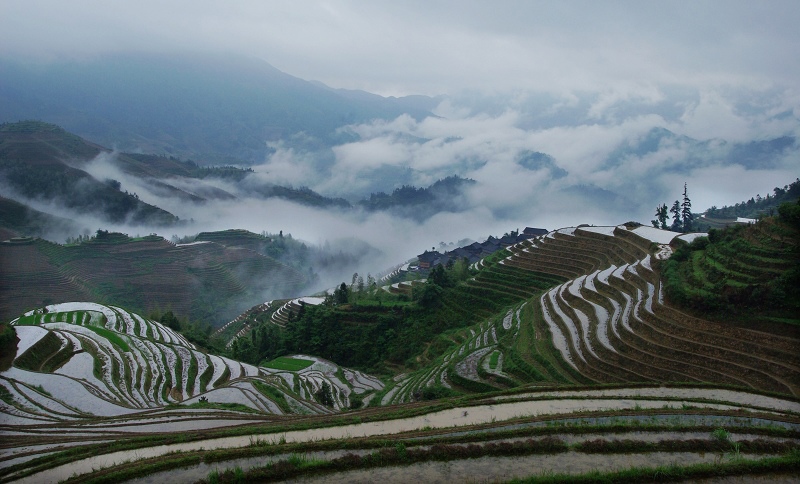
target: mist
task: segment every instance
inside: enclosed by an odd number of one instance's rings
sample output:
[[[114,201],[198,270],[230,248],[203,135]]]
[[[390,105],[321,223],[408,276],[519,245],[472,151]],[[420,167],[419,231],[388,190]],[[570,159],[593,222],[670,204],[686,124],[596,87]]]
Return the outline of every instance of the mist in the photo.
[[[119,152],[101,153],[95,160],[72,162],[99,181],[116,180],[121,190],[179,217],[181,222],[169,227],[106,222],[101,216],[67,210],[54,201],[27,200],[23,194],[8,194],[34,208],[70,220],[73,228],[54,225],[44,236],[57,241],[105,229],[134,235],[156,233],[168,239],[190,237],[200,232],[236,228],[258,233],[287,234],[319,250],[345,254],[354,266],[319,273],[321,286],[349,280],[353,272],[377,274],[445,241],[476,240],[529,226],[550,229],[581,224],[612,225],[632,221],[648,224],[657,206],[680,198],[686,182],[695,213],[762,195],[797,178],[800,128],[800,93],[787,52],[796,40],[794,24],[787,21],[798,10],[775,2],[771,14],[786,14],[776,27],[783,36],[751,28],[750,17],[769,13],[742,3],[714,20],[689,14],[672,3],[655,17],[655,7],[631,9],[587,7],[593,14],[565,15],[562,7],[530,7],[523,1],[497,8],[499,17],[485,16],[485,6],[473,3],[440,21],[423,20],[398,54],[398,42],[386,42],[350,3],[332,2],[330,9],[288,7],[275,15],[264,5],[245,2],[253,17],[213,17],[220,28],[199,44],[200,51],[220,53],[207,44],[224,36],[231,60],[243,54],[264,58],[293,75],[322,80],[333,86],[388,92],[436,94],[439,104],[426,116],[399,115],[341,125],[329,136],[301,131],[274,138],[275,126],[251,126],[249,133],[261,133],[264,158],[247,159],[250,172],[243,180],[177,177],[154,180],[130,175],[118,162]],[[164,31],[130,11],[124,36],[105,26],[79,30],[119,41],[118,49],[99,48],[103,44],[68,35],[63,46],[49,45],[44,34],[29,40],[30,33],[52,22],[69,31],[62,18],[52,19],[48,9],[32,12],[26,2],[14,2],[2,7],[9,17],[42,21],[24,32],[15,24],[1,33],[0,57],[16,58],[30,54],[42,63],[72,46],[66,57],[114,56],[116,52],[170,53],[185,47],[173,37],[179,29]],[[362,209],[357,203],[373,193],[391,191],[404,185],[424,187],[454,175],[472,180],[444,211],[420,217],[413,207],[379,212]],[[234,27],[242,20],[252,34],[254,17],[269,24],[292,13],[325,31],[325,41],[337,46],[336,66],[354,66],[349,79],[341,79],[341,70],[318,57],[330,47],[283,30],[273,36],[242,38]],[[353,208],[315,208],[264,195],[264,186],[307,187],[326,197],[349,199]],[[379,50],[384,71],[353,55],[361,50],[326,26],[334,10],[351,17],[332,16],[377,42],[367,49],[372,60]],[[408,24],[413,10],[442,9],[417,5],[403,13],[392,7],[369,7],[386,32]],[[743,32],[767,50],[732,48],[720,38],[731,39],[732,32]],[[206,111],[206,117],[237,126],[242,112]],[[687,35],[682,36],[653,34],[653,19]],[[533,30],[529,25],[545,19],[573,18],[575,25],[558,20]],[[142,39],[152,30],[165,44],[157,48]],[[235,145],[237,132],[223,129],[214,133]],[[714,35],[690,28],[712,23]],[[192,130],[191,118],[180,118],[182,127]],[[628,29],[613,30],[597,19]],[[166,9],[164,18],[175,18],[175,9]],[[299,62],[284,64],[292,51]],[[149,138],[171,138],[170,130]],[[92,3],[92,16],[105,8]],[[108,22],[122,22],[115,11]],[[187,9],[187,19],[202,11]],[[200,166],[212,163],[197,156]]]
[[[77,233],[93,232],[99,228],[134,234],[158,233],[168,239],[233,228],[276,234],[282,231],[320,251],[339,253],[354,265],[318,271],[318,290],[349,280],[353,272],[377,274],[439,244],[466,239],[478,240],[529,226],[551,229],[581,224],[614,225],[630,221],[649,224],[656,206],[680,198],[685,182],[695,212],[741,201],[791,182],[797,177],[798,143],[797,98],[789,93],[775,93],[766,104],[760,91],[673,93],[655,90],[636,97],[589,94],[532,100],[533,96],[447,97],[429,118],[416,120],[408,116],[341,127],[352,141],[312,151],[284,142],[275,144],[273,152],[241,181],[176,177],[156,181],[127,174],[117,163],[118,152],[103,153],[79,166],[98,180],[112,179],[120,182],[120,188],[179,217],[182,222],[170,228],[107,223],[93,215],[72,213],[45,201],[29,201],[34,208],[74,221]],[[457,199],[453,212],[441,212],[422,220],[390,211],[368,212],[354,203],[373,192],[389,191],[405,183],[423,187],[453,174],[474,180]],[[270,184],[307,186],[325,196],[347,198],[355,205],[351,208],[317,208],[256,194],[258,187]],[[164,184],[181,189],[181,196],[163,188]],[[64,239],[64,230],[46,236]],[[385,174],[401,173],[395,180]]]

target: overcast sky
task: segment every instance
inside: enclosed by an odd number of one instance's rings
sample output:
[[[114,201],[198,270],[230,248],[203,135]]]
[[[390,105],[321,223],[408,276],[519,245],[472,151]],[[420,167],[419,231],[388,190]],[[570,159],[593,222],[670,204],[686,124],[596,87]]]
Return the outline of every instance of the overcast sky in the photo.
[[[656,205],[677,199],[687,180],[696,210],[740,201],[791,182],[798,174],[798,143],[759,167],[726,157],[732,145],[789,136],[800,140],[800,1],[490,1],[379,1],[38,0],[0,0],[0,56],[35,61],[66,60],[120,52],[205,52],[244,55],[263,59],[286,73],[339,88],[360,89],[384,95],[450,94],[434,111],[438,116],[416,121],[408,116],[347,127],[357,138],[322,155],[334,158],[334,177],[315,168],[314,155],[278,143],[276,152],[255,169],[266,181],[310,187],[326,195],[344,196],[359,190],[369,194],[381,168],[408,167],[414,170],[413,183],[421,187],[454,173],[478,181],[467,197],[472,232],[465,232],[464,215],[440,214],[436,220],[419,227],[379,215],[368,220],[336,221],[335,227],[374,242],[364,231],[384,235],[409,251],[443,240],[502,233],[503,229],[536,225],[551,228],[580,223],[649,222]],[[329,237],[337,230],[288,210],[280,226],[313,241]],[[663,139],[655,150],[625,152],[626,146],[637,146],[654,128],[671,130],[677,137]],[[518,162],[522,153],[544,151],[554,159],[552,167],[525,168]],[[605,205],[579,196],[590,186],[619,197]],[[230,225],[237,208],[216,207],[214,219]],[[257,229],[266,217],[259,215],[234,226]],[[700,140],[701,151],[679,136]],[[332,220],[326,212],[317,218],[322,221]],[[177,211],[183,219],[196,215]]]
[[[551,2],[517,1],[268,1],[146,0],[124,1],[90,0],[1,0],[0,5],[0,55],[46,59],[120,51],[168,51],[177,50],[234,52],[259,57],[288,73],[306,79],[319,80],[335,87],[362,89],[383,94],[451,94],[464,89],[498,90],[597,91],[613,88],[615,92],[645,92],[657,83],[704,87],[724,85],[762,87],[775,84],[796,86],[800,76],[799,49],[800,1],[776,1],[555,1]]]

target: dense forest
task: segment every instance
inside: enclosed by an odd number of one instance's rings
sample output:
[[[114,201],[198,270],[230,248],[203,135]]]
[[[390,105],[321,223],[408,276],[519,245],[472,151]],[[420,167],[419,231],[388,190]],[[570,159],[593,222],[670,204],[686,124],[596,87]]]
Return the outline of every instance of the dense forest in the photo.
[[[354,275],[351,285],[343,283],[318,306],[305,305],[295,314],[291,314],[286,328],[281,328],[269,322],[267,315],[262,316],[256,329],[250,332],[250,338],[237,339],[231,349],[232,357],[256,363],[286,354],[301,353],[318,355],[343,365],[361,368],[378,369],[384,360],[399,364],[419,352],[423,345],[440,333],[454,326],[455,319],[449,317],[441,299],[447,297],[446,291],[453,289],[470,275],[466,261],[459,261],[446,267],[438,266],[432,271],[427,282],[415,286],[411,294],[392,294],[380,289],[371,277],[365,282],[361,276]],[[467,325],[473,321],[462,321],[459,325]]]

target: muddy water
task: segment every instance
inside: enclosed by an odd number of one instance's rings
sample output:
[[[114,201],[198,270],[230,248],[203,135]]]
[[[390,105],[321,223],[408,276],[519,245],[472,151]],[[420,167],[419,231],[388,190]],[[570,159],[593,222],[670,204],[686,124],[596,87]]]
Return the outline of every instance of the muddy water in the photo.
[[[442,428],[472,425],[506,420],[519,417],[587,411],[633,409],[658,409],[669,403],[680,405],[682,402],[669,402],[661,400],[598,399],[589,400],[574,400],[566,399],[514,402],[463,408],[455,408],[415,417],[326,428],[287,432],[282,434],[261,435],[260,439],[277,441],[282,438],[287,442],[298,442],[366,436],[388,435],[425,428]],[[168,452],[220,448],[232,448],[248,446],[256,436],[245,436],[220,438],[166,446],[157,446],[96,456],[52,469],[36,474],[20,481],[38,484],[62,480],[75,474],[89,473],[94,469],[111,466],[120,462],[160,456]],[[695,406],[725,410],[737,408],[727,405],[694,403]]]
[[[158,432],[174,432],[194,430],[202,430],[214,428],[238,426],[252,424],[263,423],[263,420],[245,420],[223,419],[196,419],[174,420],[170,421],[166,419],[161,422],[127,422],[115,424],[101,424],[85,426],[86,429],[99,430],[107,429],[116,432],[145,433]]]
[[[778,427],[790,430],[800,431],[800,424],[784,422],[760,418],[744,417],[735,417],[716,415],[693,415],[656,414],[652,415],[640,415],[557,419],[555,423],[564,427],[592,425],[606,425],[637,422],[642,424],[665,425],[707,426],[722,427],[732,431],[738,427]],[[554,421],[538,421],[496,426],[479,431],[486,433],[510,431],[528,428],[545,427],[553,425]],[[474,433],[474,431],[456,431],[436,435],[436,437],[456,437]],[[423,440],[427,437],[421,437],[416,440]]]
[[[706,399],[720,401],[735,402],[740,405],[767,408],[778,411],[785,411],[800,412],[800,403],[783,399],[744,392],[720,389],[679,388],[659,387],[655,388],[632,388],[562,391],[530,393],[497,397],[494,399],[499,400],[518,398],[567,398],[580,396],[585,397],[638,397],[661,398]]]
[[[482,482],[504,481],[512,479],[551,473],[561,473],[578,474],[595,470],[604,471],[612,471],[626,469],[632,467],[653,467],[672,464],[689,465],[699,463],[712,463],[721,459],[719,455],[711,453],[672,453],[622,454],[606,455],[569,452],[561,454],[524,456],[520,457],[485,457],[464,460],[443,462],[426,462],[418,464],[353,471],[315,476],[285,482],[322,483],[365,483],[380,482],[384,484],[391,483],[423,482],[427,483]]]

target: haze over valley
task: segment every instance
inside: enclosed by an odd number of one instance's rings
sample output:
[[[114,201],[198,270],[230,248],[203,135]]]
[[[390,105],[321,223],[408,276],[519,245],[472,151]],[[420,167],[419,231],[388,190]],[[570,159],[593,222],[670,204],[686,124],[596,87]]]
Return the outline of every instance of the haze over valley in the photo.
[[[386,98],[361,92],[338,90],[292,77],[255,58],[198,54],[101,54],[93,58],[33,64],[16,59],[3,61],[3,122],[37,118],[52,123],[101,146],[81,153],[61,153],[97,181],[114,180],[119,189],[182,220],[170,226],[131,216],[104,218],[85,209],[51,201],[54,195],[19,191],[5,179],[3,195],[41,211],[73,221],[68,229],[55,226],[39,234],[58,242],[101,228],[135,235],[153,233],[180,238],[203,231],[241,228],[257,233],[282,231],[315,246],[355,238],[385,253],[383,261],[364,261],[358,272],[377,272],[442,242],[484,238],[527,226],[555,228],[583,223],[604,224],[650,220],[654,206],[678,196],[688,181],[696,212],[714,205],[732,204],[784,185],[796,176],[798,123],[795,100],[789,86],[685,86],[652,84],[646,93],[516,91],[504,94],[460,93],[450,95]],[[426,188],[453,175],[470,181],[438,197],[384,203],[381,210],[363,202],[372,196],[406,187]],[[201,168],[234,165],[239,171],[201,172]],[[173,166],[158,167],[160,157]]]

